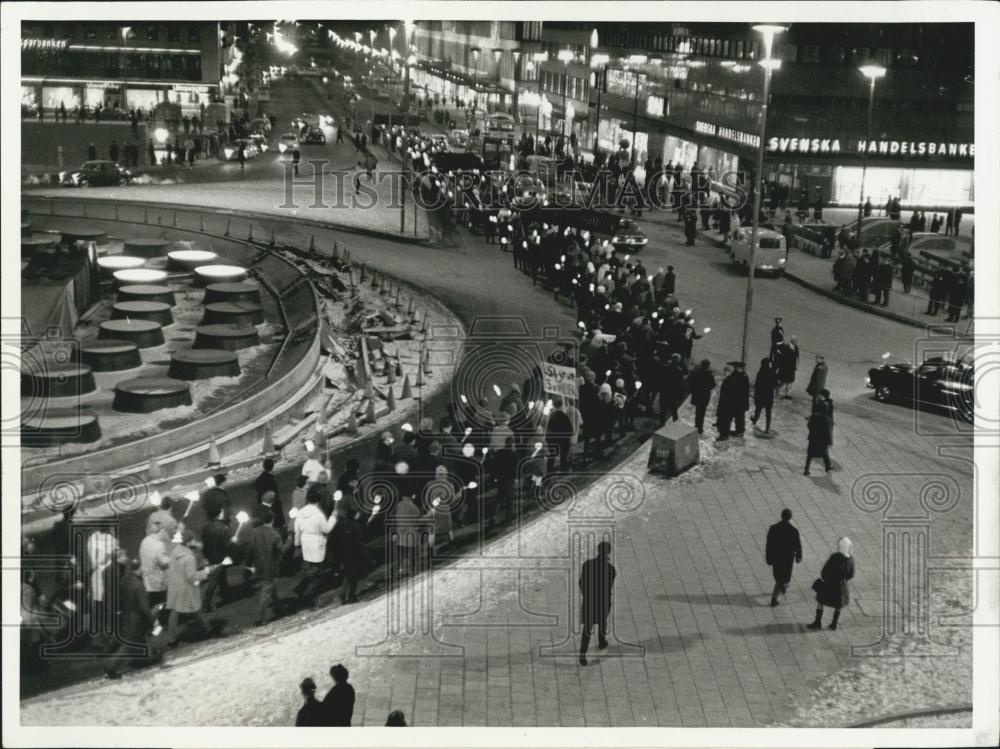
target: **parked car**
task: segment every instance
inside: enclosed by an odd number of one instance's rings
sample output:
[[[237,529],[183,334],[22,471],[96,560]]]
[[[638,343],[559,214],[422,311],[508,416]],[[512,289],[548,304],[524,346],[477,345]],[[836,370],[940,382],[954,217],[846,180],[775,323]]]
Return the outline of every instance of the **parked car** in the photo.
[[[258,131],[262,132],[265,136],[269,136],[272,130],[272,126],[269,119],[265,117],[258,117],[251,121],[250,126],[251,133]]]
[[[85,161],[78,170],[61,173],[61,181],[63,185],[80,187],[95,186],[123,186],[129,184],[132,180],[132,174],[117,163],[109,160]]]
[[[258,130],[251,130],[249,134],[248,140],[253,142],[259,149],[264,154],[269,148],[266,135]]]
[[[325,135],[322,128],[313,126],[308,128],[302,142],[306,144],[318,144],[325,145],[326,141]]]
[[[449,132],[447,136],[448,145],[458,149],[465,149],[468,145],[470,137],[468,130],[460,129],[454,129]]]
[[[776,274],[781,274],[786,266],[788,253],[784,236],[779,232],[767,229],[758,229],[757,247],[754,259],[756,272],[764,272]],[[744,270],[749,272],[751,229],[741,228],[731,246],[731,253],[734,260],[741,265]]]
[[[866,386],[874,390],[875,399],[883,403],[897,401],[911,404],[918,408],[927,406],[944,409],[957,415],[967,422],[972,423],[974,411],[974,370],[970,363],[945,357],[930,357],[918,366],[908,363],[889,363],[869,370]]]
[[[285,133],[280,136],[278,147],[280,153],[284,153],[299,147],[300,144],[298,135],[294,133]]]

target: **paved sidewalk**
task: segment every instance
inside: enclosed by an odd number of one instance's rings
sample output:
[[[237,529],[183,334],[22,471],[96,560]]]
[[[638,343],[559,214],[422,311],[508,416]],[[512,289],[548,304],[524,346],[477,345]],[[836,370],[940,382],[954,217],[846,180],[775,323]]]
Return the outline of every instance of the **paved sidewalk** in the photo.
[[[934,523],[930,554],[967,554],[971,544],[972,486],[964,461],[930,456],[928,439],[915,436],[907,418],[860,419],[850,404],[838,411],[834,474],[802,476],[805,398],[779,402],[772,434],[751,433],[720,448],[702,439],[702,464],[676,480],[647,474],[645,448],[576,498],[555,506],[537,521],[484,547],[481,556],[460,560],[371,603],[331,612],[220,645],[218,655],[196,654],[111,684],[88,684],[25,701],[21,715],[24,724],[164,725],[183,715],[188,725],[291,725],[299,702],[295,684],[309,674],[325,689],[329,664],[345,662],[358,693],[354,725],[381,726],[390,710],[402,709],[411,725],[762,726],[793,720],[809,693],[842,672],[838,708],[827,711],[826,725],[849,725],[870,715],[971,700],[971,651],[907,665],[896,658],[853,658],[851,648],[877,643],[883,631],[881,565],[885,520],[880,512],[865,511],[855,481],[874,474],[889,487],[897,503],[936,476],[958,487],[957,507]],[[592,652],[586,668],[576,664],[578,600],[576,576],[591,533],[612,532],[618,571],[609,650]],[[814,608],[810,584],[842,534],[854,539],[857,572],[838,632],[805,630]],[[804,558],[780,607],[767,606],[773,579],[762,558],[766,529],[788,505],[803,536]],[[968,646],[969,631],[934,628],[934,636]],[[886,444],[915,443],[919,451],[886,453]],[[949,609],[944,599],[932,598],[933,622]],[[867,696],[877,681],[885,703],[867,704]],[[852,669],[866,669],[866,679],[851,679]],[[430,596],[432,611],[421,607],[419,595]]]

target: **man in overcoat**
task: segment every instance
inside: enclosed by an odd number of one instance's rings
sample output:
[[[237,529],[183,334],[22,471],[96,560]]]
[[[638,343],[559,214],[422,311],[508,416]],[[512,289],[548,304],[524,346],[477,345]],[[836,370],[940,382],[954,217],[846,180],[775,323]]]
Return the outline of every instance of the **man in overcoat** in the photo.
[[[799,530],[790,523],[792,516],[792,510],[785,508],[782,512],[780,521],[770,526],[767,536],[765,554],[767,564],[772,567],[772,572],[775,582],[770,604],[773,608],[778,605],[778,595],[787,593],[787,585],[791,578],[794,564],[802,562],[802,551]]]
[[[598,543],[597,556],[584,562],[580,575],[579,584],[582,596],[581,617],[582,630],[579,661],[580,665],[587,665],[587,654],[594,625],[598,625],[598,648],[603,649],[608,648],[607,631],[607,620],[612,606],[612,593],[617,571],[610,561],[611,546],[608,541]]]

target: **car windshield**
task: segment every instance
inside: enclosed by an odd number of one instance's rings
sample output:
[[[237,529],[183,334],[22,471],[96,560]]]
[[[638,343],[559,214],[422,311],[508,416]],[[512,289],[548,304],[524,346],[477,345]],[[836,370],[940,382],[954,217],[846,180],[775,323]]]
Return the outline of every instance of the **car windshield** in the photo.
[[[622,220],[619,224],[619,233],[630,233],[636,234],[641,232],[638,226],[634,221],[626,220]]]
[[[762,249],[781,249],[781,239],[773,237],[761,237],[759,240],[759,247]]]

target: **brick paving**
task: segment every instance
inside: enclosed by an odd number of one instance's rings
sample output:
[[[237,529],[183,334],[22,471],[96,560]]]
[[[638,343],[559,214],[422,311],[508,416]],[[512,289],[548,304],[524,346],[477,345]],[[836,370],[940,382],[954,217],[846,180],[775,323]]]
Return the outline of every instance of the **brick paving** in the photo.
[[[788,719],[791,701],[830,674],[857,664],[850,647],[877,642],[882,630],[882,516],[860,510],[852,500],[852,483],[863,474],[877,473],[899,489],[919,490],[924,479],[903,474],[939,474],[953,478],[962,492],[958,506],[933,527],[931,554],[970,548],[972,487],[963,462],[936,457],[931,440],[915,436],[908,413],[890,413],[877,422],[849,405],[838,410],[833,474],[802,477],[805,399],[779,402],[772,435],[757,434],[718,447],[703,439],[703,463],[675,480],[646,474],[645,448],[580,495],[570,509],[563,505],[515,532],[482,547],[481,554],[434,571],[431,576],[435,643],[428,636],[389,644],[394,656],[358,657],[354,647],[378,641],[389,620],[388,596],[356,608],[322,613],[312,626],[279,626],[269,638],[206,657],[180,660],[165,670],[150,670],[127,677],[122,686],[92,685],[84,691],[62,690],[23,703],[22,718],[27,723],[70,723],[76,720],[143,724],[184,714],[189,701],[215,699],[218,710],[192,716],[195,723],[220,724],[253,716],[251,723],[289,724],[298,705],[294,684],[311,673],[323,687],[330,663],[346,662],[358,693],[355,724],[382,725],[389,710],[402,709],[414,725],[715,726],[762,726]],[[576,664],[578,600],[567,532],[609,527],[613,525],[615,563],[618,569],[610,649],[592,652],[586,669]],[[858,572],[838,631],[807,632],[814,606],[809,585],[842,534],[852,536]],[[762,559],[765,532],[785,505],[792,508],[803,537],[804,557],[780,607],[768,607],[772,578]],[[646,496],[638,508],[610,515],[606,500],[619,475],[640,479]],[[943,670],[972,658],[940,659]],[[139,697],[150,689],[160,695],[154,704]],[[114,699],[115,711],[99,711],[106,699]],[[912,451],[885,448],[910,443]],[[444,646],[460,649],[435,656]],[[253,682],[252,694],[238,687]]]

